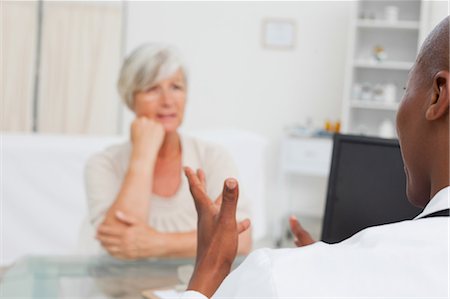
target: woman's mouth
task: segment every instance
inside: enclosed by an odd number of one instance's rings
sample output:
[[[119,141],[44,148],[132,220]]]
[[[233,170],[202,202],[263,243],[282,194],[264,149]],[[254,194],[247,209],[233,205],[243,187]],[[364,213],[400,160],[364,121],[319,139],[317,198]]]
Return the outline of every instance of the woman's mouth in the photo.
[[[157,119],[163,121],[171,120],[176,118],[176,113],[171,113],[169,114],[157,114]]]

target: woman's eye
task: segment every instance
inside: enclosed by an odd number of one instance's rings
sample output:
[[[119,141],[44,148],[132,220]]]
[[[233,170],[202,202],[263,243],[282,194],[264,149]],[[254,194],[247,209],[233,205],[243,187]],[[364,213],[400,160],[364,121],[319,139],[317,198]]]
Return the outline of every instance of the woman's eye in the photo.
[[[180,85],[173,85],[172,88],[176,90],[182,90],[182,86]]]

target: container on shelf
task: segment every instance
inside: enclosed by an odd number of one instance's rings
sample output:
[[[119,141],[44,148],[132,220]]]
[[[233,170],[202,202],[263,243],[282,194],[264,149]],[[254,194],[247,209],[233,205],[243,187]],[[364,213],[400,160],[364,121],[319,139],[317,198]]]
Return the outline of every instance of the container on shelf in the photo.
[[[385,9],[385,17],[386,21],[393,23],[395,23],[398,21],[399,17],[399,8],[396,6],[386,6]]]

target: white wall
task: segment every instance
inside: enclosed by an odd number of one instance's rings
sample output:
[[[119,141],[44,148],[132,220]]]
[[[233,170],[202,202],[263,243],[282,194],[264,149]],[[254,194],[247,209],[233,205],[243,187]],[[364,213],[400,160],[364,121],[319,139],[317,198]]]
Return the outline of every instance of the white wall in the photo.
[[[344,67],[347,45],[348,25],[353,2],[308,2],[128,2],[126,37],[126,54],[142,43],[150,41],[171,43],[179,47],[187,61],[190,69],[189,101],[184,128],[193,130],[205,128],[238,128],[258,132],[270,139],[268,172],[269,176],[268,187],[269,211],[280,211],[276,188],[277,163],[279,150],[278,142],[286,125],[303,122],[309,117],[320,126],[326,119],[336,120],[340,117]],[[297,23],[297,42],[294,51],[271,50],[261,47],[261,31],[263,18],[289,18]],[[123,128],[127,131],[130,118],[126,116]],[[275,219],[276,214],[269,213],[269,218]]]
[[[450,6],[449,1],[445,0],[427,0],[426,2],[429,6],[428,14],[424,17],[428,17],[428,26],[424,28],[426,32],[430,32],[435,26],[447,16],[450,14]]]
[[[285,124],[301,121],[309,116],[321,123],[327,118],[339,118],[343,79],[342,74],[346,50],[350,2],[296,2],[276,3],[200,2],[194,3],[130,2],[128,5],[126,43],[126,53],[145,41],[167,42],[177,45],[184,55],[190,68],[190,99],[185,126],[190,129],[203,128],[207,123],[209,127],[236,127],[256,131],[271,137],[277,137]],[[298,26],[297,43],[296,49],[292,51],[267,50],[261,47],[261,24],[264,17],[275,17],[290,18],[296,21]]]

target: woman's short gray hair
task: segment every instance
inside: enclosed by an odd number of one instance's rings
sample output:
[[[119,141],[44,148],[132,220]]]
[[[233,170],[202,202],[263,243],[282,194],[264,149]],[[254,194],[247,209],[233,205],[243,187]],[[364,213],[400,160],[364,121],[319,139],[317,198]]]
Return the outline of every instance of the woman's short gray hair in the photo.
[[[186,82],[187,80],[187,72],[178,51],[172,46],[161,44],[148,43],[141,46],[134,50],[125,60],[121,68],[117,85],[119,94],[127,106],[132,110],[134,105],[134,93],[146,90],[151,87],[159,81],[164,79],[175,73],[180,69],[183,71]]]

